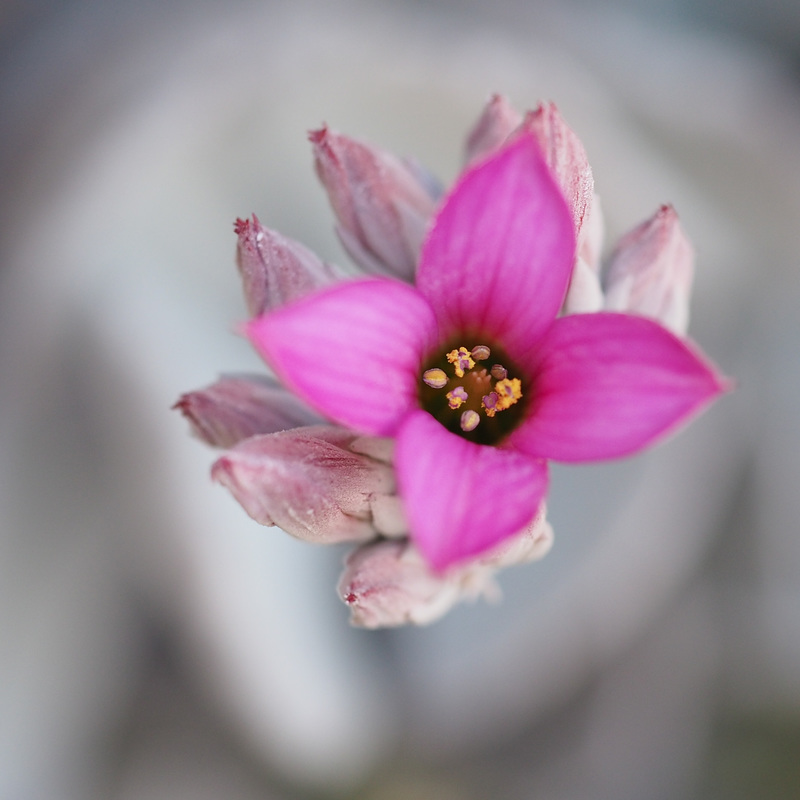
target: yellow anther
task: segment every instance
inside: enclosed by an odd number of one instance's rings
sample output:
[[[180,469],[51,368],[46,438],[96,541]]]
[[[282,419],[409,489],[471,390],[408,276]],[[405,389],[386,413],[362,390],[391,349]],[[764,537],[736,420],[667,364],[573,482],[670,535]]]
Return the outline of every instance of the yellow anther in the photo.
[[[496,407],[497,410],[505,410],[515,403],[522,397],[521,384],[520,379],[514,378],[512,379],[505,379],[498,381],[495,387],[495,391],[498,397]]]
[[[475,429],[478,425],[480,421],[480,415],[474,410],[467,410],[462,413],[460,421],[460,427],[465,432],[469,432]]]
[[[465,372],[475,366],[475,362],[472,357],[470,351],[464,347],[461,347],[448,353],[446,357],[449,362],[454,365],[456,376],[460,378],[464,376]]]
[[[447,393],[448,404],[451,409],[457,409],[468,399],[468,395],[463,386],[459,386]]]
[[[489,358],[491,354],[490,348],[485,345],[479,345],[472,348],[471,354],[475,361],[483,361]]]
[[[482,398],[482,406],[487,416],[491,418],[494,417],[498,408],[498,393],[493,391]]]
[[[443,369],[433,368],[426,370],[423,374],[423,380],[425,384],[433,388],[438,389],[443,388],[447,384],[449,379]]]

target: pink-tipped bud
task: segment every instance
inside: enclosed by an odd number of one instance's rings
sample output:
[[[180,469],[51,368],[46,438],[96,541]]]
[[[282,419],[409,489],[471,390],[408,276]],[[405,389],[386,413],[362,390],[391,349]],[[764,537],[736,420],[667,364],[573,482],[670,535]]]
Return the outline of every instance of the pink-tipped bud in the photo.
[[[481,566],[490,567],[496,569],[504,568],[541,559],[550,551],[553,543],[553,530],[546,518],[546,507],[543,503],[531,522],[521,531],[505,540],[498,546],[481,556],[478,562]]]
[[[554,103],[543,103],[525,117],[522,128],[532,133],[537,139],[550,169],[558,184],[572,213],[576,239],[576,257],[570,284],[564,305],[564,313],[584,313],[597,311],[602,308],[603,297],[598,273],[603,240],[604,225],[599,200],[594,193],[594,183],[591,168],[582,142],[564,120]]]
[[[351,450],[349,446],[358,437],[349,431],[331,426],[314,426],[254,437],[241,442],[219,459],[212,467],[212,478],[227,487],[249,515],[263,525],[276,525],[297,538],[318,543],[330,544],[345,541],[364,541],[376,536],[371,520],[371,498],[377,494],[393,494],[395,490],[394,474],[390,466]]]
[[[344,603],[349,607],[351,625],[368,628],[394,627],[409,624],[423,625],[431,623],[445,614],[461,599],[462,590],[457,581],[433,573],[413,546],[406,540],[391,540],[365,545],[354,550],[348,557],[338,584],[338,592]]]
[[[575,133],[566,123],[554,103],[542,103],[533,111],[527,114],[522,124],[523,129],[533,134],[539,143],[547,163],[563,194],[572,213],[578,247],[580,251],[583,229],[592,205],[594,183],[591,169],[583,144]]]
[[[206,388],[183,394],[172,408],[180,410],[189,422],[194,434],[202,440],[215,447],[228,448],[251,436],[276,432],[318,422],[320,418],[303,403],[272,379],[259,376],[226,376]]]
[[[313,145],[316,171],[327,192],[338,221],[337,231],[344,247],[353,259],[366,271],[392,275],[407,280],[413,279],[420,250],[435,204],[430,188],[420,179],[418,171],[393,155],[324,128],[310,133],[309,137]]]
[[[621,239],[610,259],[606,279],[605,306],[606,310],[634,312],[654,318],[679,335],[686,334],[689,318],[689,306],[694,270],[694,250],[681,228],[677,214],[671,206],[665,204],[648,220],[635,228]]]
[[[514,130],[518,128],[522,120],[522,116],[509,102],[503,95],[495,94],[489,100],[485,106],[481,115],[467,137],[466,145],[465,163],[470,164],[477,160],[488,156],[500,148]]]
[[[237,264],[242,278],[245,300],[250,315],[254,317],[303,296],[320,287],[332,282],[341,276],[336,269],[323,262],[309,250],[299,243],[261,225],[254,214],[251,220],[238,219],[233,227],[238,237],[237,252]]]
[[[483,596],[492,599],[500,595],[493,578],[499,569],[539,559],[545,556],[552,546],[554,532],[546,519],[546,510],[543,504],[536,515],[525,528],[479,558],[454,567],[443,573],[434,573],[409,539],[385,540],[360,546],[350,553],[345,562],[345,567],[338,584],[339,595],[351,611],[351,625],[368,628],[394,627],[409,624],[424,625],[434,622],[445,614],[457,603]]]

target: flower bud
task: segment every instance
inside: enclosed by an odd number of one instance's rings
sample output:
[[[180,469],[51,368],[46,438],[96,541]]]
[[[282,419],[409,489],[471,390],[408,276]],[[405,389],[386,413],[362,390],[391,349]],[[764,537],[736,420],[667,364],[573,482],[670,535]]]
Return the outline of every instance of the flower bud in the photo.
[[[480,117],[467,137],[465,164],[469,164],[492,153],[500,148],[512,132],[516,130],[522,121],[522,116],[509,102],[503,95],[493,94],[487,103]]]
[[[206,388],[183,394],[173,407],[180,410],[189,422],[194,434],[202,440],[215,447],[228,448],[251,436],[276,432],[319,422],[319,416],[274,380],[265,376],[242,376],[225,376]]]
[[[606,310],[634,312],[654,318],[679,335],[686,334],[689,317],[689,303],[693,279],[694,263],[694,251],[680,225],[678,217],[672,206],[664,205],[651,218],[634,229],[621,239],[610,259],[606,279],[605,306]]]
[[[249,515],[263,525],[276,525],[297,538],[319,543],[330,544],[343,541],[363,541],[376,536],[371,520],[370,499],[377,494],[392,494],[396,490],[392,467],[350,450],[349,445],[356,438],[355,434],[337,427],[320,425],[253,437],[242,442],[222,456],[212,467],[212,478],[227,487]]]
[[[603,237],[603,217],[598,198],[594,193],[593,175],[582,142],[566,123],[554,103],[539,104],[536,110],[526,115],[522,128],[532,133],[539,143],[547,163],[567,202],[572,214],[576,238],[576,258],[564,306],[564,313],[586,313],[602,309],[603,298],[599,275],[599,268]]]
[[[409,624],[425,625],[434,622],[461,601],[475,599],[481,595],[493,600],[501,594],[493,578],[498,569],[539,559],[545,556],[552,545],[553,531],[546,519],[546,510],[543,504],[533,520],[522,530],[479,558],[451,568],[443,573],[436,573],[429,567],[411,541],[407,539],[384,540],[360,546],[348,555],[338,586],[338,593],[351,612],[351,625],[368,628],[393,627]]]
[[[367,628],[393,627],[409,624],[426,625],[446,614],[461,599],[462,589],[457,581],[433,573],[413,546],[406,539],[381,541],[357,548],[348,556],[337,588],[341,598],[350,609],[352,625]]]
[[[542,559],[550,550],[553,543],[553,530],[546,518],[546,508],[543,504],[529,524],[521,531],[505,540],[498,546],[481,557],[478,562],[480,565],[496,568],[503,568]]]
[[[593,191],[594,183],[592,173],[585,150],[581,141],[563,119],[554,103],[541,103],[536,110],[527,114],[522,125],[523,129],[533,134],[539,143],[547,163],[567,202],[572,214],[575,229],[577,245],[579,253],[583,240],[583,228],[588,219],[593,200]]]
[[[368,272],[388,274],[406,280],[413,279],[421,245],[435,206],[435,198],[419,176],[419,169],[413,169],[395,156],[324,128],[310,133],[310,139],[313,144],[316,171],[327,192],[338,221],[337,232],[346,250],[355,261]]]
[[[237,263],[242,279],[246,304],[250,315],[254,317],[305,295],[341,277],[335,268],[321,261],[315,254],[299,243],[261,225],[254,213],[252,221],[237,219],[234,229],[238,236],[237,253]]]

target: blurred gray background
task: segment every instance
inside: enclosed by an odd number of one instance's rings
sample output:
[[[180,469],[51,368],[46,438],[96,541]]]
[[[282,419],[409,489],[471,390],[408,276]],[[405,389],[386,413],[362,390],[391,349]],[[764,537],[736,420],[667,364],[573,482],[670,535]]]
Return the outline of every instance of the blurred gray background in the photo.
[[[800,4],[793,2],[534,2],[310,0],[225,3],[7,0],[0,5],[0,792],[1,800],[326,799],[738,800],[800,797],[800,278]],[[699,254],[691,334],[739,386],[674,441],[635,459],[605,466],[554,469],[550,511],[557,542],[546,560],[502,575],[503,603],[461,607],[430,628],[373,633],[351,629],[333,590],[343,551],[317,549],[255,524],[207,474],[214,454],[189,436],[186,424],[169,408],[181,392],[210,383],[221,372],[262,368],[232,327],[245,315],[233,262],[232,220],[252,213],[331,260],[343,261],[322,190],[315,183],[305,131],[322,123],[421,161],[447,182],[457,173],[465,134],[491,92],[503,92],[521,109],[552,98],[586,145],[608,222],[607,245],[666,201],[674,203]]]

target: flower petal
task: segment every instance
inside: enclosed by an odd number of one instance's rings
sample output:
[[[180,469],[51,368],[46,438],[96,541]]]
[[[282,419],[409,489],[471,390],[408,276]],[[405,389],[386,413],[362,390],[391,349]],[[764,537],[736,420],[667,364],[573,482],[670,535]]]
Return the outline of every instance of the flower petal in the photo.
[[[548,475],[545,462],[511,451],[477,445],[449,432],[426,412],[418,410],[408,417],[398,432],[395,461],[400,496],[403,500],[412,538],[433,568],[439,570],[470,557],[478,555],[518,532],[532,519],[546,494]]]
[[[289,388],[326,416],[361,433],[384,436],[393,434],[402,418],[415,405],[421,362],[436,340],[437,328],[433,314],[427,302],[415,289],[398,281],[368,279],[335,285],[248,323],[245,329],[253,344]]]
[[[571,462],[593,461],[627,455],[655,442],[702,409],[729,387],[728,383],[697,350],[652,320],[631,315],[601,312],[563,317],[556,321],[542,342],[533,373],[532,400],[528,418],[509,440],[509,445],[529,455]]]
[[[188,420],[195,435],[210,445],[217,447],[230,447],[253,435],[270,433],[319,422],[317,415],[273,379],[263,376],[223,376],[215,383],[203,389],[183,394],[172,408],[180,410]]]
[[[423,249],[417,280],[418,289],[430,300],[444,332],[476,335],[498,339],[511,356],[522,358],[555,317],[563,301],[571,273],[575,247],[571,215],[532,135],[523,134],[488,160],[464,172],[440,212]]]

